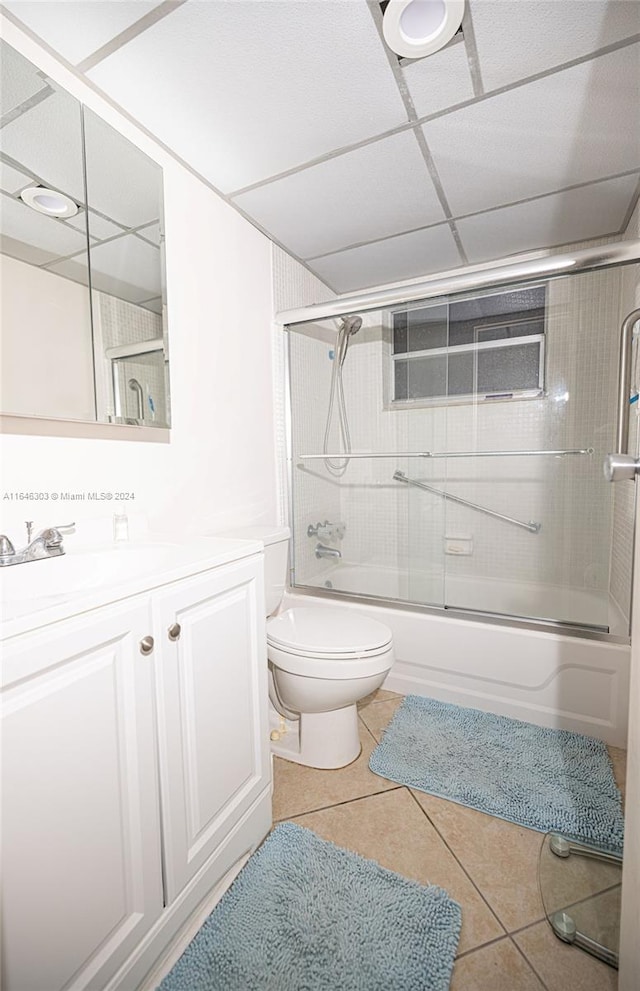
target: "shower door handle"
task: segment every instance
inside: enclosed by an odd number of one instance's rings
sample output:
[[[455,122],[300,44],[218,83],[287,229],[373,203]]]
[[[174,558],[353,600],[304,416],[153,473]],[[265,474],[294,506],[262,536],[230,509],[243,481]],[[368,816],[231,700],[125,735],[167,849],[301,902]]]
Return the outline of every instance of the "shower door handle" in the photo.
[[[630,455],[614,453],[606,455],[603,468],[605,479],[610,482],[616,482],[622,480],[632,480],[636,475],[640,474],[640,459],[637,459]]]

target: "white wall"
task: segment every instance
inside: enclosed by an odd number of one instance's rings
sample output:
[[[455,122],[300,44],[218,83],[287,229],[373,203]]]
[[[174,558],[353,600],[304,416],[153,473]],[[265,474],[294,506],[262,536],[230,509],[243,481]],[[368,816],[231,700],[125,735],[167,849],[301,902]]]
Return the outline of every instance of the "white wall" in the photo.
[[[5,412],[77,419],[94,419],[93,364],[89,295],[87,287],[0,253],[0,284],[2,288],[0,315],[2,329],[0,409]]]
[[[155,524],[170,526],[176,533],[199,532],[243,523],[272,521],[276,514],[276,475],[272,421],[271,336],[272,299],[270,242],[182,165],[10,23],[2,21],[3,37],[162,165],[164,172],[168,318],[170,344],[172,425],[170,444],[5,435],[2,439],[2,488],[5,492],[128,491],[135,493],[134,510],[146,512]],[[51,524],[112,513],[111,505],[78,501],[18,502],[2,499],[3,531],[20,538],[23,519]]]

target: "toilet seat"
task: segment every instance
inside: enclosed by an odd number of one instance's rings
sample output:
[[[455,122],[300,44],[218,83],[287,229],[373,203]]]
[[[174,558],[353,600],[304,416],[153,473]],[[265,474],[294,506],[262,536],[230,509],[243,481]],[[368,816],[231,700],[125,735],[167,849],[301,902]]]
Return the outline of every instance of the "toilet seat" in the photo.
[[[385,651],[392,642],[392,634],[389,628],[376,620],[341,610],[309,608],[292,608],[267,622],[267,643],[286,652],[314,658],[330,657],[337,660],[371,656]]]
[[[267,623],[268,657],[278,668],[291,674],[336,681],[369,677],[388,671],[393,660],[392,633],[383,623],[339,610],[301,609],[290,609]]]

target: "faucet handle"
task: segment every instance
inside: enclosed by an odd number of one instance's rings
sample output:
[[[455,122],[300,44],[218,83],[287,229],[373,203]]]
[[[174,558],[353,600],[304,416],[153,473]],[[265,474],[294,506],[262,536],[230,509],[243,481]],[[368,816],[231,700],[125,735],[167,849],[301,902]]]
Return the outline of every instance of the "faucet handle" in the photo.
[[[69,524],[46,528],[41,532],[40,536],[44,542],[45,546],[49,548],[56,548],[62,546],[63,538],[63,533],[72,532],[76,524]]]
[[[9,557],[15,555],[15,550],[13,545],[9,538],[5,535],[0,534],[0,557]]]

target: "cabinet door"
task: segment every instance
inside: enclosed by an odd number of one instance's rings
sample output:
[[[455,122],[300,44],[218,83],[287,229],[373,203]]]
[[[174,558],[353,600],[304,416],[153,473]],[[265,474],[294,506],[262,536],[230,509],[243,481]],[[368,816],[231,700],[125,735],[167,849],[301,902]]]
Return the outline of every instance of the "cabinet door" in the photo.
[[[149,600],[116,605],[4,642],[3,660],[2,725],[3,933],[3,988],[7,991],[72,991],[101,988],[132,951],[163,910],[157,772],[154,738],[152,656],[141,655],[138,641],[151,630]]]
[[[267,672],[262,557],[254,557],[204,574],[155,593],[153,600],[155,629],[160,631],[157,658],[158,710],[166,892],[170,902],[197,872],[270,781],[267,718]],[[168,631],[179,624],[179,639],[171,640]]]

